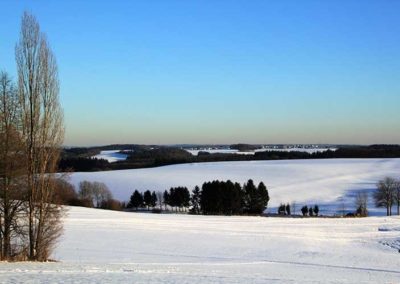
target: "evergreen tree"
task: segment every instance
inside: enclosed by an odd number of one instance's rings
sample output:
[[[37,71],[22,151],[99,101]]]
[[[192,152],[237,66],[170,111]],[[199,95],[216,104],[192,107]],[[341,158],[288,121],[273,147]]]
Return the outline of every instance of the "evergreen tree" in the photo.
[[[190,194],[189,190],[185,187],[172,187],[174,188],[170,188],[168,199],[168,205],[172,206],[180,209],[189,207],[190,203]]]
[[[246,213],[255,214],[261,214],[266,208],[268,204],[269,200],[269,196],[268,191],[266,187],[263,182],[260,182],[260,183],[256,189],[255,185],[251,179],[243,186],[244,196],[244,201],[243,199]]]
[[[201,199],[200,192],[200,188],[197,186],[193,189],[191,199],[191,203],[192,207],[190,211],[193,214],[200,214],[200,197]]]
[[[169,194],[169,198],[168,202],[169,200],[168,206],[169,204],[172,208],[176,207],[176,211],[177,211],[177,207],[179,203],[178,196],[176,195],[178,195],[175,188],[170,188]]]
[[[309,215],[310,217],[314,216],[313,208],[310,206],[309,209]]]
[[[285,205],[281,203],[279,207],[278,208],[278,214],[281,215],[285,215],[286,211],[286,209]]]
[[[156,206],[158,199],[156,194],[154,190],[151,195],[151,206],[154,208]]]
[[[143,198],[145,206],[147,206],[148,211],[150,206],[151,206],[152,202],[152,195],[150,191],[151,190],[146,190],[144,193]]]
[[[181,206],[185,208],[185,209],[189,207],[190,205],[190,193],[187,187],[183,187],[179,190],[181,190],[182,200]]]
[[[257,188],[257,201],[256,210],[260,213],[261,213],[267,208],[269,200],[270,200],[269,194],[267,188],[264,184],[263,182],[260,182]]]
[[[309,211],[307,206],[306,205],[301,208],[301,213],[302,211],[303,216],[307,216],[308,212]]]
[[[128,208],[136,208],[136,210],[143,205],[143,197],[141,193],[137,190],[135,190],[133,194],[132,194],[130,198],[130,202],[128,204]]]
[[[286,208],[286,213],[287,215],[291,215],[291,208],[289,202],[287,205],[286,203],[285,210]]]
[[[313,210],[316,216],[318,216],[319,212],[319,206],[317,205],[315,205]]]
[[[245,211],[248,213],[253,214],[258,212],[256,212],[257,204],[257,189],[254,184],[253,181],[254,180],[249,179],[247,183],[245,183],[243,187],[244,193],[244,197]]]
[[[215,180],[217,181],[209,182],[205,182],[202,186],[202,188],[200,202],[201,211],[205,214],[221,214],[221,210],[219,194],[219,181]]]
[[[163,203],[165,207],[165,210],[167,210],[167,205],[169,205],[169,201],[170,197],[168,192],[166,189],[163,194]]]

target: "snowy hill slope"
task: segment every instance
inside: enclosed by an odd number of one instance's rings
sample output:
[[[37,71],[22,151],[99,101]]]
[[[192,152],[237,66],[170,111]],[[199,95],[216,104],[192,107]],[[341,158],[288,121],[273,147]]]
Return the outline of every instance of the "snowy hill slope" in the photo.
[[[400,260],[396,245],[400,242],[399,217],[372,217],[359,219],[295,218],[200,216],[166,214],[126,213],[83,208],[71,208],[65,222],[65,233],[53,257],[62,262],[54,263],[0,263],[0,283],[398,283],[400,279]]]
[[[316,160],[295,160],[261,161],[227,162],[184,164],[153,168],[85,173],[81,172],[73,173],[69,180],[76,186],[83,180],[105,182],[118,200],[128,200],[134,189],[157,191],[163,191],[173,186],[187,186],[190,190],[196,185],[201,186],[203,182],[217,179],[222,180],[230,180],[242,183],[251,178],[256,182],[263,181],[268,187],[271,199],[269,208],[271,212],[276,212],[276,208],[281,202],[286,203],[297,202],[297,214],[301,205],[309,205],[320,204],[321,214],[333,214],[343,207],[343,202],[347,211],[354,210],[354,193],[360,190],[370,192],[375,190],[377,181],[386,176],[400,177],[400,159],[320,159]],[[372,199],[370,200],[369,209],[372,215],[384,215],[384,210],[374,208]]]

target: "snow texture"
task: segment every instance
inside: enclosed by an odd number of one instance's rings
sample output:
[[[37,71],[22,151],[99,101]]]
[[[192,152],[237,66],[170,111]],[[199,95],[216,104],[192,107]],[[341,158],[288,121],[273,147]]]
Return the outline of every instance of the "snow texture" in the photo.
[[[75,207],[71,207],[64,221],[66,231],[51,258],[60,262],[42,263],[0,263],[0,283],[400,283],[400,217],[336,218],[301,218],[222,216],[197,216],[182,214],[158,214],[119,212]],[[134,189],[164,190],[171,186],[184,185],[191,187],[215,179],[243,182],[250,178],[257,182],[264,181],[270,190],[272,212],[280,202],[296,202],[297,214],[301,205],[318,203],[327,212],[334,212],[339,208],[354,209],[354,196],[357,191],[373,191],[378,180],[385,176],[398,177],[400,170],[400,159],[332,159],[324,160],[259,161],[186,164],[146,169],[72,174],[70,178],[75,185],[84,180],[105,182],[119,199],[127,200]],[[370,199],[370,211],[377,216],[385,210],[375,210]]]
[[[287,218],[223,216],[201,216],[170,214],[156,214],[117,212],[96,209],[80,208],[71,208],[65,220],[65,232],[52,257],[60,262],[50,263],[0,263],[0,283],[400,283],[400,255],[397,249],[400,237],[398,231],[379,231],[379,227],[397,227],[400,221],[400,217],[337,218]]]

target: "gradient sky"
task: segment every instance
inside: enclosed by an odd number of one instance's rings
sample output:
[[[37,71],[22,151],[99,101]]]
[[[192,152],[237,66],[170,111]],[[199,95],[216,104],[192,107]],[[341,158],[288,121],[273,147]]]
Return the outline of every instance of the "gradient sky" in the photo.
[[[334,143],[364,144],[379,143],[400,143],[400,1],[395,0],[277,1],[221,1],[165,1],[21,1],[1,0],[0,37],[0,70],[6,70],[15,78],[14,46],[19,36],[20,21],[24,9],[36,16],[52,47],[58,61],[61,90],[61,101],[65,114],[66,134],[65,145],[98,145],[116,143],[170,144],[177,143]]]

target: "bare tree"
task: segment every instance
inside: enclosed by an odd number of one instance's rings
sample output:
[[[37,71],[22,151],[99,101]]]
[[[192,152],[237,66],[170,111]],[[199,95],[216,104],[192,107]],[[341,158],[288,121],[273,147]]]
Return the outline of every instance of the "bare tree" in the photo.
[[[159,191],[157,192],[156,193],[158,206],[159,206],[160,211],[162,210],[163,200],[163,193]]]
[[[75,202],[78,198],[74,185],[73,185],[67,181],[65,176],[61,176],[56,179],[55,188],[55,201],[57,204],[66,205],[70,205]]]
[[[93,206],[99,208],[104,204],[113,199],[112,193],[110,191],[105,183],[100,182],[96,182],[82,181],[79,185],[79,198],[87,202]]]
[[[93,193],[94,199],[96,203],[96,207],[99,208],[101,207],[103,203],[106,203],[112,199],[113,199],[112,193],[110,191],[106,184],[101,182],[93,182],[92,186],[93,188]]]
[[[292,215],[296,215],[296,204],[297,206],[296,201],[293,201],[291,205],[292,213]]]
[[[16,88],[7,73],[1,71],[0,76],[0,253],[1,259],[9,260],[22,252],[18,250],[17,245],[23,238],[23,230],[19,227],[18,215],[22,209],[23,192],[24,188],[21,182],[21,178],[23,163],[22,156],[22,146],[20,136],[17,128],[19,124],[18,117],[18,100]]]
[[[393,215],[392,214],[392,205],[393,205],[396,186],[396,180],[390,177],[385,177],[384,179],[379,181],[377,185],[377,189],[374,194],[374,198],[376,206],[379,207],[386,207],[387,212],[387,216]]]
[[[367,204],[368,198],[368,194],[365,192],[357,192],[355,199],[355,201],[356,211],[357,215],[365,217],[368,215]]]
[[[394,200],[397,206],[397,215],[400,215],[400,180],[397,180],[395,185]]]
[[[85,199],[92,200],[93,196],[93,191],[92,187],[91,182],[87,181],[81,181],[79,184],[79,190],[78,195],[80,199]]]
[[[346,212],[346,208],[345,201],[344,197],[340,197],[339,200],[340,203],[339,208],[339,212],[341,212],[343,218],[345,216]]]
[[[34,260],[44,260],[48,258],[52,248],[60,234],[61,228],[60,217],[62,213],[60,207],[52,203],[54,196],[54,179],[51,173],[55,172],[64,135],[63,118],[63,113],[59,103],[59,87],[57,66],[55,58],[49,46],[45,35],[40,32],[40,27],[34,16],[26,12],[22,16],[20,39],[16,46],[16,58],[18,77],[19,102],[21,107],[21,117],[22,137],[25,148],[26,163],[27,203],[29,246],[29,259]]]

